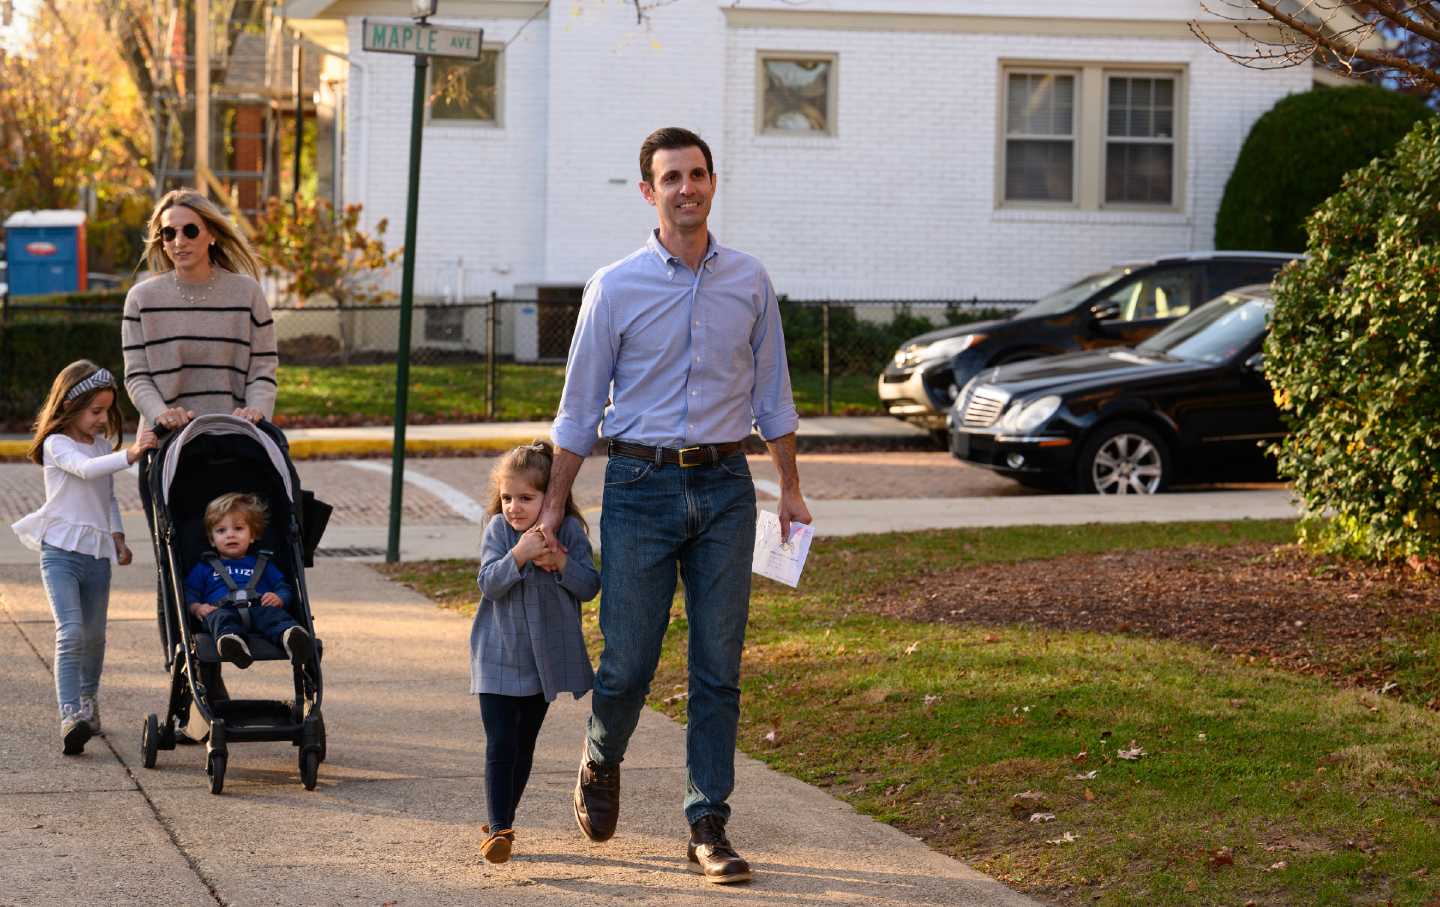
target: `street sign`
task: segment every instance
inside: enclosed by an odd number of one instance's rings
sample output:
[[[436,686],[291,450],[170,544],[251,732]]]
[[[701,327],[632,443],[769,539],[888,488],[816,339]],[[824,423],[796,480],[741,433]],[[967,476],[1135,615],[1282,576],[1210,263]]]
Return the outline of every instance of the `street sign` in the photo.
[[[421,25],[409,20],[383,20],[366,18],[362,20],[363,49],[367,51],[419,55],[453,57],[480,60],[482,48],[483,29],[456,28]]]

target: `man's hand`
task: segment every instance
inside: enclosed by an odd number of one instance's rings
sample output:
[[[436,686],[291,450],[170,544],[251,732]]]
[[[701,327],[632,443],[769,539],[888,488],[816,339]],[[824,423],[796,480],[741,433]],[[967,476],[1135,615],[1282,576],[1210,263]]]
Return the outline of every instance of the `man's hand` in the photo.
[[[260,605],[268,607],[283,607],[283,601],[275,592],[265,592],[260,599]]]
[[[235,409],[232,415],[238,417],[243,418],[253,423],[257,423],[263,419],[263,414],[257,409],[249,407],[241,407]]]
[[[574,480],[583,462],[583,458],[568,450],[557,446],[538,524],[544,533],[548,553],[552,555],[563,555],[567,551],[558,539],[559,529],[565,518],[566,502],[569,498]]]
[[[808,525],[812,523],[811,515],[801,493],[797,487],[793,491],[782,488],[777,510],[783,541],[789,542],[792,522],[802,523]]]
[[[172,407],[163,411],[157,418],[156,422],[163,427],[174,430],[182,427],[190,421],[195,418],[195,413],[182,407]]]

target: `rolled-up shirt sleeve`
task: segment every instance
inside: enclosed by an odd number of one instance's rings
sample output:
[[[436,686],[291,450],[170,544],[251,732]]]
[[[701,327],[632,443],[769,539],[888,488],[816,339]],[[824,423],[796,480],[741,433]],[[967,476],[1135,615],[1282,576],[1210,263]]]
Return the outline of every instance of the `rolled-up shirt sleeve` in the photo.
[[[588,457],[594,446],[612,381],[617,352],[603,286],[603,275],[597,275],[586,287],[568,357],[565,383],[556,417],[552,426],[552,436],[558,446],[581,457]]]
[[[751,403],[756,427],[764,440],[772,440],[794,432],[798,427],[798,415],[794,404],[778,300],[768,276],[762,271],[759,276],[761,286],[758,294],[762,300],[762,309],[751,335],[751,345],[754,357],[755,377]]]

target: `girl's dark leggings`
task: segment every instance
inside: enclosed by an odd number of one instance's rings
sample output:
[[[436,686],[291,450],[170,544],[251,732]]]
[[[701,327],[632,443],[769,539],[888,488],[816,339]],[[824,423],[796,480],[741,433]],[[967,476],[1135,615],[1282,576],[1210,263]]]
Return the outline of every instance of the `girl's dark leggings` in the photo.
[[[542,693],[523,697],[481,693],[479,697],[481,714],[486,734],[486,789],[490,828],[496,830],[513,827],[516,810],[530,775],[537,738],[549,705]]]

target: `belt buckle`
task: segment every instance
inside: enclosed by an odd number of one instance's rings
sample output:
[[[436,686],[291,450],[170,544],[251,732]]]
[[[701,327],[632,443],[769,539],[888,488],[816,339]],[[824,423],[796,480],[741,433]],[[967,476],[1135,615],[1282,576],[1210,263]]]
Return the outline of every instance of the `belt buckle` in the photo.
[[[677,451],[678,457],[678,463],[681,468],[689,468],[704,465],[705,461],[703,456],[704,448],[700,446],[691,446],[693,447],[682,448]],[[701,456],[693,462],[687,462],[687,454],[695,453]]]

